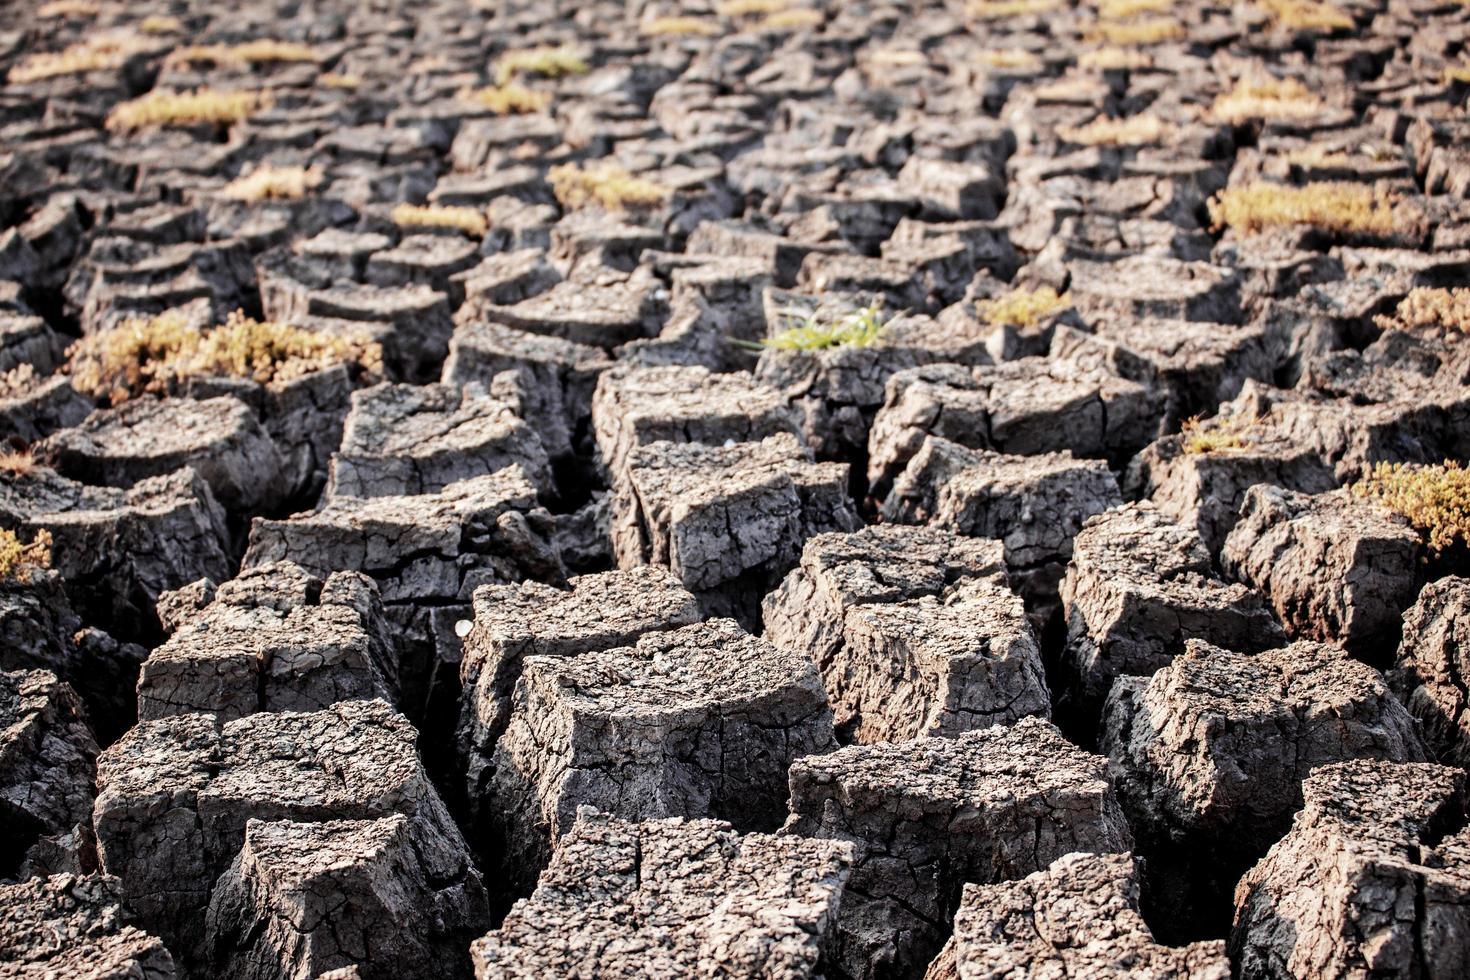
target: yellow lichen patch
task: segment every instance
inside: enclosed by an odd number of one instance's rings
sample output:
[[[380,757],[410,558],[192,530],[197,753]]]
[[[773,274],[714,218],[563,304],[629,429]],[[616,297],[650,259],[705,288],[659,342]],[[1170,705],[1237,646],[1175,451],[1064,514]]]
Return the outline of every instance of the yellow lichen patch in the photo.
[[[791,31],[819,27],[824,21],[824,15],[820,10],[803,8],[776,11],[769,14],[760,22],[760,29],[775,31]]]
[[[705,18],[690,16],[668,16],[654,18],[640,24],[640,33],[646,36],[713,36],[722,32],[719,25]]]
[[[273,103],[269,95],[250,91],[224,91],[202,88],[193,91],[177,92],[158,90],[115,106],[107,117],[106,126],[111,131],[124,132],[157,126],[182,126],[206,123],[228,125],[244,119],[256,111],[269,107]]]
[[[1063,0],[972,0],[965,10],[970,17],[985,20],[1003,19],[1048,13],[1062,9],[1065,5]]]
[[[1100,116],[1082,127],[1058,126],[1057,133],[1059,138],[1067,142],[1091,146],[1140,146],[1159,142],[1166,133],[1166,125],[1156,116],[1147,113],[1121,119],[1112,119]]]
[[[552,95],[515,84],[506,84],[466,90],[459,93],[458,99],[487,109],[496,115],[529,114],[544,110],[550,103]]]
[[[738,17],[767,15],[784,10],[791,5],[792,0],[728,0],[717,5],[716,14],[727,17]]]
[[[145,43],[139,36],[126,34],[111,34],[98,36],[70,46],[60,52],[52,53],[37,53],[28,56],[9,71],[8,79],[11,83],[24,84],[62,76],[119,69],[133,56],[145,48]]]
[[[1006,295],[994,300],[985,301],[977,305],[977,314],[992,325],[1007,325],[1025,328],[1035,327],[1045,318],[1070,305],[1069,296],[1050,287],[1042,287],[1033,290],[1022,288],[1013,290]]]
[[[1376,501],[1407,519],[1410,524],[1426,536],[1430,550],[1439,553],[1453,546],[1470,544],[1470,473],[1459,461],[1447,460],[1443,464],[1427,465],[1396,463],[1378,463],[1365,479],[1353,486],[1357,496]]]
[[[345,90],[354,90],[362,86],[362,79],[356,75],[336,73],[322,73],[316,80],[317,84],[325,88]]]
[[[400,203],[391,212],[392,221],[401,227],[432,227],[457,229],[472,237],[480,238],[485,235],[489,227],[486,215],[478,209],[465,206],[446,206],[436,205],[420,206]]]
[[[180,33],[185,29],[183,23],[179,18],[171,16],[160,16],[156,15],[145,17],[138,25],[138,30],[144,34],[161,35]]]
[[[320,56],[317,51],[308,45],[264,39],[230,45],[195,45],[176,49],[167,60],[168,64],[202,63],[237,66],[258,64],[296,62],[313,62],[319,60]]]
[[[993,69],[1016,71],[1036,71],[1042,67],[1042,60],[1035,53],[1018,48],[982,51],[978,56],[981,63]]]
[[[496,61],[495,72],[496,85],[504,85],[519,75],[534,75],[550,78],[584,74],[589,70],[589,64],[569,46],[544,47],[507,51]]]
[[[1172,17],[1153,17],[1126,23],[1099,23],[1090,36],[1091,40],[1113,45],[1129,47],[1153,45],[1185,38],[1186,32],[1183,23]]]
[[[1198,415],[1186,420],[1181,425],[1181,448],[1184,453],[1194,455],[1247,449],[1254,443],[1260,421],[1258,417],[1250,415],[1227,415],[1205,420]]]
[[[1325,102],[1297,79],[1240,78],[1231,91],[1217,96],[1209,112],[1214,119],[1234,125],[1253,119],[1274,120],[1296,120],[1316,117],[1325,109]]]
[[[36,16],[42,18],[79,17],[94,17],[101,11],[101,4],[95,0],[52,0],[36,9]]]
[[[1165,13],[1173,7],[1173,0],[1100,0],[1098,7],[1099,17],[1105,20],[1123,20],[1147,13]]]
[[[27,583],[38,573],[50,568],[53,539],[48,530],[37,530],[29,544],[22,542],[15,532],[8,529],[0,529],[0,580]]]
[[[1078,59],[1078,66],[1083,69],[1096,70],[1136,70],[1152,67],[1153,61],[1152,56],[1142,51],[1114,46],[1107,46],[1083,53]]]
[[[886,325],[881,314],[881,304],[875,303],[826,323],[813,314],[773,335],[764,339],[759,346],[783,350],[819,350],[837,347],[868,347],[880,340]]]
[[[223,197],[250,203],[266,200],[295,200],[301,198],[321,184],[323,175],[319,168],[296,165],[277,165],[263,163],[230,183],[220,192]]]
[[[594,203],[610,211],[657,206],[669,197],[671,192],[668,188],[634,175],[615,163],[605,162],[591,165],[584,169],[574,164],[564,164],[550,169],[547,177],[555,195],[562,206],[570,210],[578,209]]]
[[[1262,6],[1270,15],[1274,24],[1292,30],[1331,32],[1330,31],[1352,29],[1355,25],[1353,19],[1340,8],[1331,3],[1314,0],[1260,0]]]
[[[1416,287],[1398,305],[1392,316],[1381,316],[1374,319],[1382,329],[1435,330],[1450,333],[1470,333],[1470,288],[1442,288]]]
[[[167,313],[145,320],[130,320],[113,329],[84,337],[70,348],[68,368],[74,387],[86,394],[116,404],[146,392],[166,393],[173,384],[192,377],[217,376],[251,378],[261,383],[287,380],[343,363],[355,363],[374,375],[381,370],[381,350],[378,344],[352,341],[273,322],[258,322],[236,312],[222,325],[203,332],[193,329],[181,314]]]
[[[1298,187],[1260,182],[1241,187],[1227,188],[1209,202],[1208,209],[1215,231],[1226,227],[1248,234],[1272,227],[1308,225],[1333,231],[1389,234],[1403,229],[1405,223],[1396,211],[1400,198],[1388,191],[1359,183],[1324,181]]]

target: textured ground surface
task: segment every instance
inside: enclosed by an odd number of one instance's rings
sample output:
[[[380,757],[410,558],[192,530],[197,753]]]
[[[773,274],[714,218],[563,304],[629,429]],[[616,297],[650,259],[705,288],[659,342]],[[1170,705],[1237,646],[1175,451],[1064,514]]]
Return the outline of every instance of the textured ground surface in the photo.
[[[310,3],[18,0],[0,15],[0,979],[825,978],[836,980],[1470,977],[1470,561],[1465,548],[1360,491],[1375,464],[1442,464],[1470,453],[1470,7],[1448,0],[876,0],[322,0]]]

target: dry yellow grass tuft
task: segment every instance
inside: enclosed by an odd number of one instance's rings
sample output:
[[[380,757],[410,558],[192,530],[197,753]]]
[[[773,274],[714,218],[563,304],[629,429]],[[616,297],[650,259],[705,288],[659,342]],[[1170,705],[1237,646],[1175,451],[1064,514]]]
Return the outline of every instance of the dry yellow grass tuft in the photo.
[[[435,205],[421,206],[399,203],[391,212],[392,221],[401,227],[428,227],[457,229],[472,237],[483,237],[489,229],[488,219],[483,212],[475,208],[464,206],[447,206]]]
[[[113,132],[126,132],[157,126],[184,126],[205,123],[228,125],[244,119],[256,111],[269,107],[273,102],[268,94],[246,91],[224,91],[202,88],[193,91],[179,92],[157,90],[114,107],[107,117],[106,127]]]
[[[1440,465],[1427,465],[1396,463],[1378,463],[1364,480],[1354,485],[1354,491],[1358,496],[1376,501],[1407,519],[1410,524],[1426,536],[1430,549],[1437,554],[1457,544],[1470,544],[1470,474],[1459,461],[1447,460]]]
[[[1206,420],[1199,416],[1190,417],[1181,424],[1182,451],[1187,454],[1194,455],[1247,449],[1254,441],[1254,434],[1259,427],[1260,418],[1250,415],[1219,416]]]
[[[1350,182],[1324,181],[1298,187],[1260,182],[1241,187],[1227,188],[1209,202],[1208,209],[1215,230],[1228,227],[1247,234],[1274,227],[1308,225],[1332,231],[1388,234],[1404,230],[1405,222],[1397,211],[1399,197],[1383,189]]]
[[[329,89],[354,90],[362,85],[362,78],[355,75],[330,72],[319,75],[316,81],[318,85]]]
[[[818,27],[823,24],[825,17],[820,10],[805,8],[779,10],[768,14],[760,23],[760,29],[776,31],[799,30]]]
[[[38,18],[85,17],[94,17],[101,11],[101,4],[95,0],[53,0],[38,7],[35,13]]]
[[[791,5],[792,0],[728,0],[717,5],[716,12],[719,16],[732,17],[738,17],[766,15],[782,11]]]
[[[322,183],[323,175],[319,168],[296,165],[277,166],[269,163],[262,163],[246,174],[232,181],[221,190],[221,196],[242,202],[253,203],[265,200],[299,200]]]
[[[992,69],[1016,71],[1037,71],[1043,66],[1041,58],[1033,52],[1018,48],[1010,49],[987,50],[981,52],[978,57],[981,62]]]
[[[1012,18],[1046,13],[1062,9],[1064,5],[1063,0],[973,0],[966,8],[969,17],[986,20]]]
[[[203,332],[193,329],[180,314],[168,313],[146,320],[131,320],[114,329],[82,338],[68,352],[73,385],[85,394],[117,404],[147,392],[166,393],[174,383],[193,377],[218,376],[251,378],[261,383],[290,380],[341,363],[354,363],[373,375],[381,370],[381,348],[375,343],[359,343],[278,323],[254,321],[237,311],[222,325]]]
[[[1347,13],[1331,3],[1317,0],[1260,0],[1262,6],[1271,16],[1274,24],[1291,30],[1327,32],[1352,29],[1356,24]]]
[[[138,25],[138,30],[144,34],[161,35],[180,33],[184,31],[185,27],[182,21],[178,17],[157,15],[145,17]]]
[[[1050,287],[1041,287],[1034,290],[1021,288],[1012,291],[1003,297],[978,304],[977,313],[991,324],[1029,328],[1037,326],[1046,317],[1070,305],[1069,296]]]
[[[1099,23],[1090,36],[1091,40],[1113,45],[1129,47],[1154,45],[1182,39],[1186,36],[1185,24],[1172,17],[1152,17],[1126,23]]]
[[[1393,315],[1376,317],[1375,321],[1382,329],[1431,330],[1452,333],[1470,333],[1470,288],[1442,288],[1416,287],[1397,306]]]
[[[1094,70],[1137,70],[1152,67],[1153,63],[1152,56],[1144,52],[1116,46],[1106,46],[1082,54],[1077,61],[1079,68]]]
[[[1059,138],[1067,142],[1091,146],[1140,146],[1159,142],[1166,133],[1166,126],[1157,116],[1147,113],[1121,119],[1112,119],[1100,116],[1081,127],[1059,126],[1057,132]]]
[[[458,98],[486,109],[497,115],[529,114],[544,110],[551,102],[551,95],[516,84],[507,84],[466,90],[459,93]]]
[[[609,211],[616,211],[657,206],[670,196],[671,190],[658,184],[635,176],[620,166],[609,161],[590,165],[584,169],[574,164],[565,164],[551,168],[547,176],[555,195],[562,206],[570,210],[578,209],[595,203]]]
[[[1100,0],[1098,7],[1099,17],[1105,20],[1125,20],[1146,13],[1165,13],[1173,7],[1173,0]]]
[[[0,471],[17,475],[27,475],[35,468],[36,462],[32,453],[29,449],[19,449],[7,448],[0,451]]]
[[[1210,111],[1214,119],[1234,125],[1253,119],[1274,120],[1296,120],[1316,117],[1325,109],[1325,102],[1297,79],[1241,78],[1231,91],[1217,96]]]
[[[692,16],[667,16],[650,19],[640,25],[640,33],[646,36],[714,36],[723,32],[717,23],[705,18]]]
[[[264,39],[230,45],[196,45],[180,48],[171,53],[166,63],[172,65],[191,63],[204,63],[237,66],[272,63],[289,63],[312,62],[319,60],[320,56],[314,48],[303,44]]]
[[[140,36],[128,34],[108,34],[87,39],[55,53],[37,53],[28,56],[9,71],[8,78],[10,83],[24,84],[62,76],[119,69],[133,56],[146,48],[146,43]]]
[[[535,75],[550,78],[584,74],[590,69],[588,63],[570,47],[564,45],[555,47],[545,46],[536,48],[506,51],[496,62],[495,71],[496,84],[504,85],[519,75]]]
[[[36,573],[50,568],[53,539],[49,531],[42,529],[37,531],[29,544],[22,542],[15,532],[8,529],[0,529],[0,580],[25,583],[30,581]]]

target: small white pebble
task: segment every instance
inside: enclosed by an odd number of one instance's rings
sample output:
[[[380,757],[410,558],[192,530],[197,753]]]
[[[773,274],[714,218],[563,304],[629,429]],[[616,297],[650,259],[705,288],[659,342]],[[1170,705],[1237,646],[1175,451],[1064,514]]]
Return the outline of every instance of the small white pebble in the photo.
[[[730,448],[736,446],[736,441],[731,438],[727,438],[723,444],[724,448]]]
[[[472,623],[470,620],[462,619],[455,623],[455,633],[460,638],[466,637],[472,628]]]

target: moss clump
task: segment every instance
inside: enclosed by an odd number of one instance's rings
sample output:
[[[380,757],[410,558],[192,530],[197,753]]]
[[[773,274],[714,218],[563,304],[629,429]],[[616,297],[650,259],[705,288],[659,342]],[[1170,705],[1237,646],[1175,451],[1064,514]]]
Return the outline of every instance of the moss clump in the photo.
[[[465,206],[443,206],[437,205],[421,206],[401,204],[394,207],[391,213],[392,221],[401,227],[454,228],[472,237],[481,238],[487,233],[489,225],[485,214],[477,209]]]
[[[273,165],[269,163],[262,163],[246,174],[229,183],[220,193],[223,197],[248,203],[253,203],[268,200],[298,200],[321,184],[324,176],[319,168],[296,165]]]
[[[1353,29],[1356,23],[1346,12],[1331,3],[1317,0],[1261,0],[1261,5],[1271,17],[1275,25],[1291,30],[1328,32]]]
[[[1145,113],[1122,119],[1112,119],[1100,116],[1089,123],[1080,127],[1060,126],[1057,131],[1058,137],[1067,142],[1090,146],[1139,146],[1158,143],[1166,133],[1165,124],[1155,115]]]
[[[1041,287],[1035,290],[1017,289],[1000,298],[983,302],[977,305],[977,314],[992,325],[1034,328],[1045,318],[1069,306],[1069,296],[1050,287]]]
[[[177,49],[168,58],[168,64],[208,63],[214,65],[244,66],[257,64],[314,62],[320,60],[320,54],[309,45],[265,39],[230,45],[215,44],[207,45],[192,45]]]
[[[765,339],[757,346],[781,350],[815,351],[839,347],[869,347],[880,340],[886,325],[881,313],[881,303],[875,302],[834,320],[824,321],[815,314],[807,316],[804,321],[788,327]]]
[[[1325,102],[1297,79],[1243,78],[1238,80],[1232,90],[1217,97],[1210,110],[1212,118],[1234,125],[1254,119],[1270,121],[1311,119],[1320,115],[1325,109]]]
[[[110,34],[98,36],[72,45],[57,53],[37,53],[28,56],[8,72],[8,82],[16,84],[24,84],[63,76],[119,69],[132,57],[146,48],[145,42],[139,36],[126,34]]]
[[[595,203],[609,211],[616,211],[657,206],[670,196],[671,190],[658,184],[635,176],[615,163],[603,162],[583,169],[574,164],[566,164],[551,168],[547,177],[555,195],[564,208],[575,210]]]
[[[719,25],[705,18],[690,16],[667,16],[650,19],[640,25],[640,33],[646,36],[714,36],[721,33]]]
[[[519,75],[533,75],[550,78],[584,74],[589,70],[589,64],[569,46],[544,46],[535,48],[508,51],[500,56],[495,65],[495,84],[503,86]]]
[[[1183,23],[1172,17],[1153,17],[1126,23],[1099,23],[1091,35],[1092,39],[1110,45],[1129,47],[1154,45],[1185,38],[1186,32]]]
[[[1298,187],[1258,182],[1243,187],[1227,188],[1209,202],[1208,208],[1215,231],[1227,227],[1248,234],[1274,227],[1308,225],[1332,231],[1351,233],[1391,234],[1405,229],[1406,223],[1398,212],[1399,198],[1389,191],[1351,182],[1324,181]]]
[[[168,313],[146,320],[129,320],[114,329],[85,337],[70,348],[68,368],[78,391],[117,404],[144,393],[166,393],[178,383],[199,376],[250,378],[262,384],[289,380],[342,363],[354,363],[373,375],[381,370],[381,349],[376,343],[360,343],[272,322],[258,322],[237,311],[222,325],[206,331],[195,331],[180,314]]]
[[[1442,288],[1416,287],[1397,306],[1392,316],[1378,316],[1374,321],[1383,329],[1393,329],[1435,331],[1451,334],[1470,333],[1470,288]]]
[[[505,84],[463,91],[458,96],[461,100],[489,110],[496,115],[530,114],[544,110],[551,103],[551,95],[516,84]]]
[[[1448,460],[1439,465],[1426,465],[1399,463],[1380,463],[1373,467],[1368,476],[1353,487],[1358,496],[1376,501],[1406,518],[1410,524],[1426,536],[1429,548],[1437,554],[1455,545],[1470,545],[1470,474],[1459,461]]]
[[[247,91],[224,91],[202,88],[193,91],[177,92],[158,90],[115,106],[107,117],[106,127],[113,132],[126,132],[158,126],[184,126],[207,123],[229,125],[244,119],[256,111],[269,107],[273,102],[267,94]]]
[[[37,531],[29,544],[22,542],[15,532],[7,529],[0,529],[0,580],[23,583],[31,581],[35,574],[51,567],[51,552],[53,541],[51,534],[43,529]]]
[[[1228,415],[1206,420],[1198,415],[1185,420],[1181,426],[1181,447],[1184,454],[1194,455],[1233,451],[1246,449],[1254,443],[1261,419],[1251,415]]]

